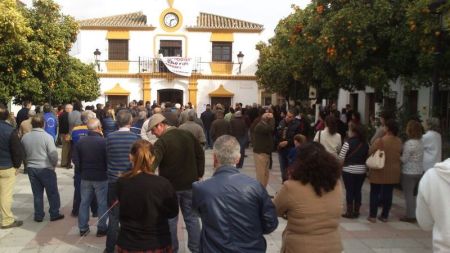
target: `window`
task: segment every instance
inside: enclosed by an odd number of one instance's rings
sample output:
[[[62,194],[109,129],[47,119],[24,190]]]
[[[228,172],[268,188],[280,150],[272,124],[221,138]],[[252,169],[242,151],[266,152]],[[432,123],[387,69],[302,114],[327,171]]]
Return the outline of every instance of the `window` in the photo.
[[[212,42],[212,61],[222,61],[231,62],[232,60],[232,43],[230,42]]]
[[[128,40],[109,40],[109,44],[108,59],[111,60],[128,60]]]

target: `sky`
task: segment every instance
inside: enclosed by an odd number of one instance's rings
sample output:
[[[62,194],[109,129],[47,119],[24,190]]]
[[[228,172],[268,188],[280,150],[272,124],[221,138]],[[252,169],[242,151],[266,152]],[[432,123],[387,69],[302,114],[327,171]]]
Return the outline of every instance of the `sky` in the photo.
[[[311,0],[174,0],[174,7],[176,7],[178,1],[192,1],[197,7],[199,11],[240,19],[264,25],[265,29],[262,35],[263,39],[266,40],[274,35],[273,31],[280,19],[288,16],[291,12],[291,3],[304,8]],[[73,16],[77,19],[81,19],[94,18],[120,14],[124,14],[139,11],[147,12],[155,2],[166,2],[166,0],[55,0],[61,7],[63,13]],[[33,0],[21,0],[29,5]]]

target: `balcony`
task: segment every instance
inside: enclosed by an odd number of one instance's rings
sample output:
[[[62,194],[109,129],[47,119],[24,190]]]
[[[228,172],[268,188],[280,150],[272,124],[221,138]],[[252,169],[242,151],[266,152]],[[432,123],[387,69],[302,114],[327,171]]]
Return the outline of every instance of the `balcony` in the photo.
[[[168,73],[169,71],[164,64],[164,63],[157,58],[140,58],[135,61],[122,61],[116,60],[100,61],[102,60],[96,62],[96,69],[98,73],[130,74],[159,73]],[[192,73],[198,73],[204,75],[224,75],[228,76],[233,75],[239,75],[239,64],[231,62],[204,62],[199,58],[193,58],[193,68]]]

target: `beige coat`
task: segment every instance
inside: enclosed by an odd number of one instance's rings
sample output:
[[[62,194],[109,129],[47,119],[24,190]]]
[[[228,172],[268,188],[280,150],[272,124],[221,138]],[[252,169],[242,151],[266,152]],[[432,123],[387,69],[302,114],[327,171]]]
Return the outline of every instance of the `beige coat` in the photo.
[[[369,177],[370,183],[379,184],[397,184],[400,182],[401,162],[400,158],[402,150],[402,143],[399,137],[389,135],[385,135],[382,139],[386,158],[385,159],[385,167],[380,170],[370,170]],[[381,147],[381,142],[378,138],[374,143],[369,150],[369,156]]]
[[[279,216],[287,215],[288,221],[282,237],[282,247],[281,252],[285,253],[289,253],[293,252],[298,253],[341,253],[343,249],[338,228],[342,207],[342,190],[339,180],[333,191],[323,194],[322,197],[317,196],[313,188],[310,184],[304,185],[300,182],[296,180],[286,180],[274,200],[275,205]]]

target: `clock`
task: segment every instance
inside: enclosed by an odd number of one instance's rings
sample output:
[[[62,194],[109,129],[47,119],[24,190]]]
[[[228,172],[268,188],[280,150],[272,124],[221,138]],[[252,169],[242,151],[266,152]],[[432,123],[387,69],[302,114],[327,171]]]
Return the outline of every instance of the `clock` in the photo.
[[[171,27],[172,28],[177,26],[179,22],[179,18],[175,13],[171,12],[168,12],[164,17],[164,23],[167,27]]]

